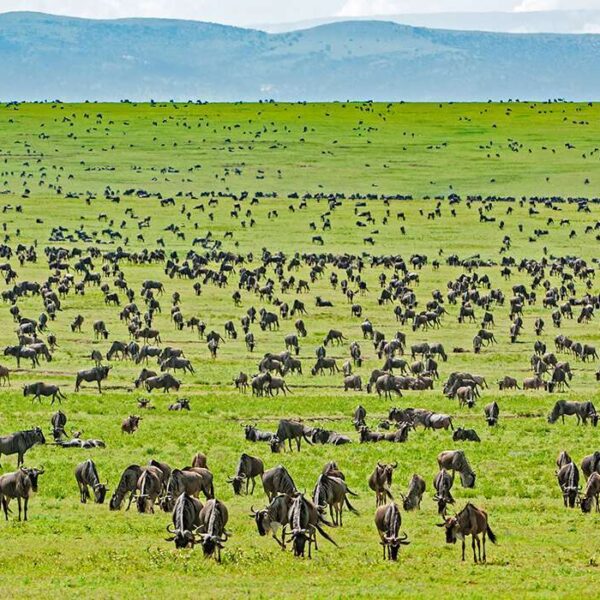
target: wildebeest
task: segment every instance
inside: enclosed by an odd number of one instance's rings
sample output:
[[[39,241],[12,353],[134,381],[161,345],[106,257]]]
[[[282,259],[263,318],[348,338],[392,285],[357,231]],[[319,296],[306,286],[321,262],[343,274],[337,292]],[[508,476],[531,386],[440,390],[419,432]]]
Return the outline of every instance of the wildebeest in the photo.
[[[401,493],[403,500],[403,506],[404,510],[408,511],[416,509],[420,509],[421,500],[426,488],[425,480],[417,474],[413,474],[411,479],[409,485],[406,495]]]
[[[593,472],[588,479],[584,494],[580,501],[580,505],[582,512],[587,513],[591,512],[592,504],[595,499],[596,512],[600,512],[600,474],[596,472]]]
[[[574,508],[575,506],[579,491],[579,471],[575,463],[569,462],[560,468],[557,474],[558,483],[563,495],[564,506]]]
[[[398,553],[401,546],[409,544],[407,533],[400,534],[401,520],[401,516],[399,508],[394,502],[377,508],[375,515],[375,522],[381,541],[383,548],[383,558],[396,561],[398,557]]]
[[[172,389],[179,390],[181,382],[174,377],[169,373],[160,374],[162,375],[147,378],[144,383],[147,391],[150,392],[155,389],[159,389],[166,393],[168,393]]]
[[[138,465],[129,465],[123,472],[109,503],[110,510],[119,510],[126,495],[129,494],[129,502],[126,510],[129,510],[131,504],[135,496],[137,488],[137,483],[142,473],[142,468]]]
[[[80,492],[80,502],[85,504],[90,496],[88,486],[92,488],[95,502],[99,504],[103,504],[107,490],[107,483],[103,484],[100,481],[95,463],[90,458],[75,467],[75,476]]]
[[[213,475],[207,468],[193,467],[186,467],[183,469],[174,469],[168,474],[164,488],[165,493],[160,503],[163,510],[167,511],[171,510],[177,497],[183,493],[196,497],[202,492],[207,499],[214,498],[214,490]]]
[[[284,447],[286,439],[287,440],[290,452],[292,450],[292,440],[296,440],[297,450],[300,451],[302,438],[311,446],[311,442],[308,436],[310,435],[310,429],[305,427],[302,423],[290,420],[282,419],[279,422],[276,434],[275,434],[281,446]]]
[[[453,477],[443,467],[436,475],[433,482],[433,485],[436,492],[433,499],[438,503],[438,514],[445,516],[446,510],[448,504],[453,504],[454,500],[451,493],[451,489],[453,484]]]
[[[221,549],[228,538],[228,534],[225,528],[228,521],[228,511],[224,503],[219,500],[213,498],[208,500],[199,513],[199,524],[197,531],[201,539],[201,543],[205,557],[213,556],[216,551],[216,558],[217,562],[221,562]]]
[[[466,429],[459,427],[453,433],[453,441],[468,441],[479,442],[481,441],[475,430],[471,429]]]
[[[195,497],[182,493],[177,499],[173,508],[172,516],[173,526],[167,526],[167,532],[172,535],[165,541],[173,541],[177,549],[193,547],[195,543],[195,537],[194,532],[200,525],[200,513],[203,507],[200,501]]]
[[[52,434],[55,441],[59,440],[66,435],[65,427],[67,422],[67,416],[60,410],[53,414],[51,418]]]
[[[564,417],[575,415],[577,419],[577,424],[584,423],[582,424],[586,425],[588,417],[591,421],[593,426],[597,426],[599,417],[593,404],[591,401],[580,402],[560,400],[556,402],[548,418],[548,423],[554,423],[558,420],[559,416],[564,424]]]
[[[44,473],[44,469],[28,468],[20,467],[17,471],[0,476],[0,503],[3,509],[5,515],[5,519],[8,520],[9,505],[11,500],[16,498],[18,503],[18,520],[21,520],[22,509],[23,510],[24,520],[27,522],[29,498],[38,491],[38,476]]]
[[[298,491],[292,478],[286,468],[281,465],[279,465],[264,472],[262,476],[262,481],[264,490],[270,501],[279,493],[293,495]]]
[[[452,471],[453,473],[459,472],[462,486],[466,488],[474,488],[476,476],[471,468],[464,452],[460,450],[454,451],[444,451],[439,454],[437,458],[438,464],[440,469],[446,469]]]
[[[581,465],[581,469],[587,480],[593,472],[598,472],[600,475],[600,451],[595,451],[595,452],[583,458]]]
[[[267,508],[257,511],[251,506],[251,517],[255,520],[259,534],[263,536],[270,532],[273,538],[284,551],[285,549],[285,543],[277,538],[277,532],[280,527],[285,528],[288,523],[289,511],[291,507],[293,500],[292,496],[285,494],[277,494],[270,502]]]
[[[138,429],[140,420],[143,418],[135,415],[131,415],[122,421],[121,428],[121,432],[124,433],[133,434]]]
[[[334,525],[343,525],[343,520],[342,516],[344,503],[348,509],[355,514],[359,514],[357,510],[351,505],[348,499],[348,494],[357,497],[357,494],[350,490],[348,486],[344,480],[329,474],[322,473],[317,480],[313,493],[313,501],[315,505],[320,508],[324,508],[328,505],[330,509],[330,515]]]
[[[75,392],[79,391],[82,382],[96,382],[100,393],[102,393],[101,382],[107,378],[112,367],[110,366],[98,366],[91,369],[81,370],[77,373],[75,385]]]
[[[506,376],[498,382],[499,388],[501,390],[518,389],[522,389],[518,385],[517,380],[512,377]]]
[[[485,419],[489,426],[493,426],[497,424],[499,416],[499,406],[495,400],[484,407],[484,413]]]
[[[158,467],[150,465],[143,469],[141,474],[137,482],[137,489],[139,492],[137,496],[136,504],[138,512],[143,513],[154,513],[154,505],[161,492],[163,473]]]
[[[245,439],[249,441],[256,442],[263,441],[270,442],[275,435],[274,433],[261,431],[257,429],[256,425],[246,425],[244,427]]]
[[[369,487],[376,493],[376,506],[380,506],[385,504],[387,499],[394,500],[390,489],[392,482],[393,472],[396,467],[397,469],[397,462],[389,464],[383,464],[378,462],[373,472],[370,476],[368,481]]]
[[[314,428],[311,433],[311,440],[313,444],[317,443],[324,444],[341,445],[349,443],[352,441],[348,436],[332,431],[319,428]]]
[[[264,471],[264,462],[259,458],[242,453],[236,469],[235,475],[227,480],[232,484],[235,495],[240,495],[245,482],[245,493],[248,494],[250,481],[252,484],[252,488],[249,494],[253,494],[256,482],[255,478],[259,476],[262,478]]]
[[[496,544],[496,537],[488,523],[488,516],[486,512],[476,507],[468,502],[464,509],[460,511],[457,515],[446,519],[444,523],[437,525],[445,528],[446,538],[446,543],[456,543],[457,538],[462,540],[462,560],[465,561],[465,538],[470,535],[472,536],[472,545],[474,562],[478,562],[478,558],[476,552],[476,544],[479,557],[479,562],[482,562],[481,543],[478,536],[482,534],[483,550],[483,562],[486,562],[486,551],[485,544],[487,535],[492,543]]]
[[[182,398],[174,403],[169,405],[168,410],[171,411],[181,411],[185,410],[190,411],[191,409],[190,404],[190,400],[186,398]]]
[[[24,461],[24,454],[32,447],[37,444],[45,444],[45,438],[42,431],[38,426],[32,429],[21,431],[0,437],[0,458],[3,453],[5,455],[18,454],[17,465],[18,467],[22,465]]]
[[[23,395],[26,397],[30,395],[33,395],[32,401],[37,400],[41,401],[42,396],[46,397],[50,396],[52,397],[51,404],[52,406],[57,399],[61,403],[62,399],[66,399],[65,395],[61,393],[59,386],[51,384],[47,384],[42,382],[38,382],[31,384],[27,384],[23,386]]]

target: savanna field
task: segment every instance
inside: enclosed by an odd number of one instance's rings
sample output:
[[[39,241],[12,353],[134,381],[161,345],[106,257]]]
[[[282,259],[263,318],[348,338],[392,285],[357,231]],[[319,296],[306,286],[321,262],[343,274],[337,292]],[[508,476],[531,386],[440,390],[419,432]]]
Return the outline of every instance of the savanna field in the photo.
[[[16,281],[0,284],[2,293],[23,281],[45,282],[51,274],[45,248],[98,249],[92,269],[119,296],[121,307],[106,305],[101,288],[86,284],[83,297],[70,289],[41,338],[53,333],[58,341],[50,362],[41,359],[39,368],[3,355],[0,363],[10,369],[10,384],[0,388],[0,436],[39,425],[47,440],[25,454],[26,467],[45,467],[26,522],[18,522],[16,499],[8,521],[0,520],[0,590],[4,595],[85,594],[93,598],[191,596],[326,597],[413,595],[417,597],[597,597],[600,572],[600,513],[565,508],[555,474],[557,453],[566,449],[576,463],[600,448],[600,429],[576,424],[574,416],[550,425],[546,418],[557,400],[591,401],[599,407],[598,360],[583,361],[554,347],[556,334],[599,348],[598,316],[578,324],[579,306],[555,328],[540,283],[535,302],[523,305],[523,330],[515,344],[509,340],[511,287],[523,283],[531,291],[532,276],[518,269],[519,261],[578,257],[597,270],[599,257],[600,109],[596,104],[522,103],[495,104],[60,104],[13,104],[0,107],[0,195],[3,259],[17,274]],[[109,510],[108,504],[80,503],[74,471],[77,464],[91,457],[111,495],[125,467],[155,459],[181,469],[198,452],[206,453],[217,497],[229,507],[228,538],[219,563],[203,557],[201,548],[177,550],[166,539],[171,516],[156,506],[154,514]],[[282,463],[309,497],[325,463],[333,459],[344,473],[359,515],[344,512],[344,526],[326,529],[339,547],[321,539],[311,561],[281,550],[270,537],[260,537],[249,510],[268,504],[259,480],[253,496],[235,496],[229,482],[242,451],[262,459],[266,469]],[[203,278],[168,277],[163,260],[143,264],[124,257],[118,264],[142,314],[147,309],[140,292],[145,279],[165,284],[152,325],[161,332],[161,346],[181,348],[196,372],[174,375],[182,381],[179,392],[147,392],[133,384],[145,364],[104,358],[113,341],[131,342],[127,324],[118,315],[129,300],[104,272],[102,255],[119,249],[131,254],[160,249],[181,265],[189,253],[230,252],[241,259],[222,288]],[[499,545],[487,544],[487,564],[473,564],[469,540],[464,564],[460,559],[460,544],[446,544],[433,496],[438,453],[463,449],[478,479],[472,490],[453,484],[457,512],[469,501],[487,512]],[[384,363],[360,329],[365,317],[390,340],[398,330],[406,334],[407,347],[420,342],[442,342],[448,354],[431,391],[405,391],[391,399],[363,390],[372,371]],[[262,330],[256,321],[250,328],[256,339],[254,353],[247,350],[240,320],[251,306],[280,314],[278,300],[291,305],[296,298],[305,303],[307,336],[299,339],[303,374],[285,374],[290,394],[258,397],[235,390],[233,380],[241,371],[254,376],[265,352],[280,353],[297,317],[279,318],[279,330]],[[375,496],[366,483],[377,462],[398,462],[391,489],[399,504],[414,472],[428,484],[420,510],[402,513],[402,528],[412,542],[401,549],[398,563],[384,561],[374,520]],[[374,432],[392,407],[418,407],[452,415],[454,425],[476,429],[482,442],[453,442],[451,431],[415,429],[404,443],[360,444],[351,419],[359,403],[367,409],[366,423]],[[417,278],[410,283],[421,311],[440,289],[446,311],[439,327],[413,330],[411,321],[400,323],[393,312],[399,301],[379,304],[381,272],[390,280],[395,272],[373,258],[400,255]],[[502,290],[507,302],[491,305],[497,342],[474,354],[472,344],[485,309],[475,306],[476,322],[458,323],[459,304],[447,302],[448,282],[473,272],[490,277],[491,288]],[[351,436],[352,443],[342,446],[302,444],[301,452],[272,453],[268,444],[245,441],[243,425],[256,423],[261,430],[274,431],[280,418],[291,418]],[[499,390],[497,382],[506,375],[521,381],[532,376],[530,360],[536,338],[574,371],[567,392]],[[330,329],[340,330],[347,339],[326,349],[341,369],[353,340],[361,346],[363,391],[344,391],[342,373],[311,376],[316,350]],[[353,316],[346,296],[329,282],[332,272],[347,280],[348,274],[325,260],[323,274],[312,282],[304,255],[310,254],[361,256],[366,292],[350,281],[363,316]],[[261,267],[263,250],[286,255],[282,277],[308,280],[310,291],[284,290],[271,263],[258,285],[274,280],[272,300],[242,288],[239,306],[233,300],[242,268]],[[488,384],[472,409],[443,395],[442,385],[455,370],[484,376]],[[225,338],[214,360],[196,330],[177,330],[170,317],[172,293],[179,292],[184,320],[196,317]],[[52,444],[50,417],[59,408],[68,416],[67,430],[105,441],[106,448],[62,448]],[[92,349],[113,367],[100,395],[93,383],[74,391],[76,371],[93,367]],[[58,385],[66,397],[61,406],[23,396],[23,385],[39,381]],[[9,302],[0,303],[0,348],[18,344]],[[25,295],[16,300],[22,316],[37,320],[45,308],[39,295]],[[573,276],[574,298],[600,294],[600,282]],[[487,427],[482,408],[494,399],[500,407],[499,425]],[[129,415],[143,416],[134,435],[121,433],[121,422]],[[35,248],[37,261],[18,262],[18,246]],[[16,470],[17,457],[1,455],[1,474]],[[104,320],[109,339],[95,339],[91,324]],[[563,278],[548,267],[542,279],[559,288]],[[190,412],[167,410],[179,398],[190,399]],[[514,258],[510,280],[501,276],[502,259]],[[223,325],[231,319],[237,328],[238,339],[226,338]],[[67,261],[76,284],[84,279],[72,256]],[[428,257],[424,267],[415,270],[409,260],[416,254]],[[78,314],[84,317],[82,332],[72,332],[70,324]],[[139,398],[149,398],[154,410],[138,408]],[[533,331],[537,317],[546,323],[540,336]],[[298,270],[287,267],[297,252],[301,262]],[[467,272],[463,259],[483,262]],[[317,295],[334,306],[316,307]],[[220,261],[208,260],[207,268],[219,270]],[[147,367],[161,372],[153,358]]]

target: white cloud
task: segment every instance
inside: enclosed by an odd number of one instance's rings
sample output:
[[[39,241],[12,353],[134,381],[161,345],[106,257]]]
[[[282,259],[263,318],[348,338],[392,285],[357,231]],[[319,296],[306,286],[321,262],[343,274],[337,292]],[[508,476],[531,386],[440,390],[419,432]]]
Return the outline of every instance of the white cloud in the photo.
[[[596,10],[600,8],[600,0],[519,0],[514,8],[514,12],[529,12],[540,11],[563,10]]]
[[[587,23],[583,28],[580,33],[589,34],[600,34],[600,23]]]

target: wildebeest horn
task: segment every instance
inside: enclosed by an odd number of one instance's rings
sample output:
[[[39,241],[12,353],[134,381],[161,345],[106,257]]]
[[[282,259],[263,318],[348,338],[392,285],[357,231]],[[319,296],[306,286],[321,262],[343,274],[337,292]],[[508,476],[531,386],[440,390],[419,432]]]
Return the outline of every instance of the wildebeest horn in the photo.
[[[394,469],[397,468],[398,464],[396,460],[393,464],[392,462],[390,466],[392,466]]]
[[[379,460],[377,463],[377,466],[382,467],[383,467],[383,466]]]
[[[172,533],[176,533],[176,530],[173,525],[169,524],[166,528],[167,532]]]

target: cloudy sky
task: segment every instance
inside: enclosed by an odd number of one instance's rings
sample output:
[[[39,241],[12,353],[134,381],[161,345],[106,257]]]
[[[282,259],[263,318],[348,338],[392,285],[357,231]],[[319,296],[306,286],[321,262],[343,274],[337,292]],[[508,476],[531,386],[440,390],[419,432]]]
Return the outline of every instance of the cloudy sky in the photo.
[[[600,0],[0,0],[0,12],[19,11],[35,11],[92,18],[151,17],[167,17],[199,20],[241,25],[298,21],[335,16],[347,17],[406,13],[472,11],[528,11],[562,9],[600,9]]]

